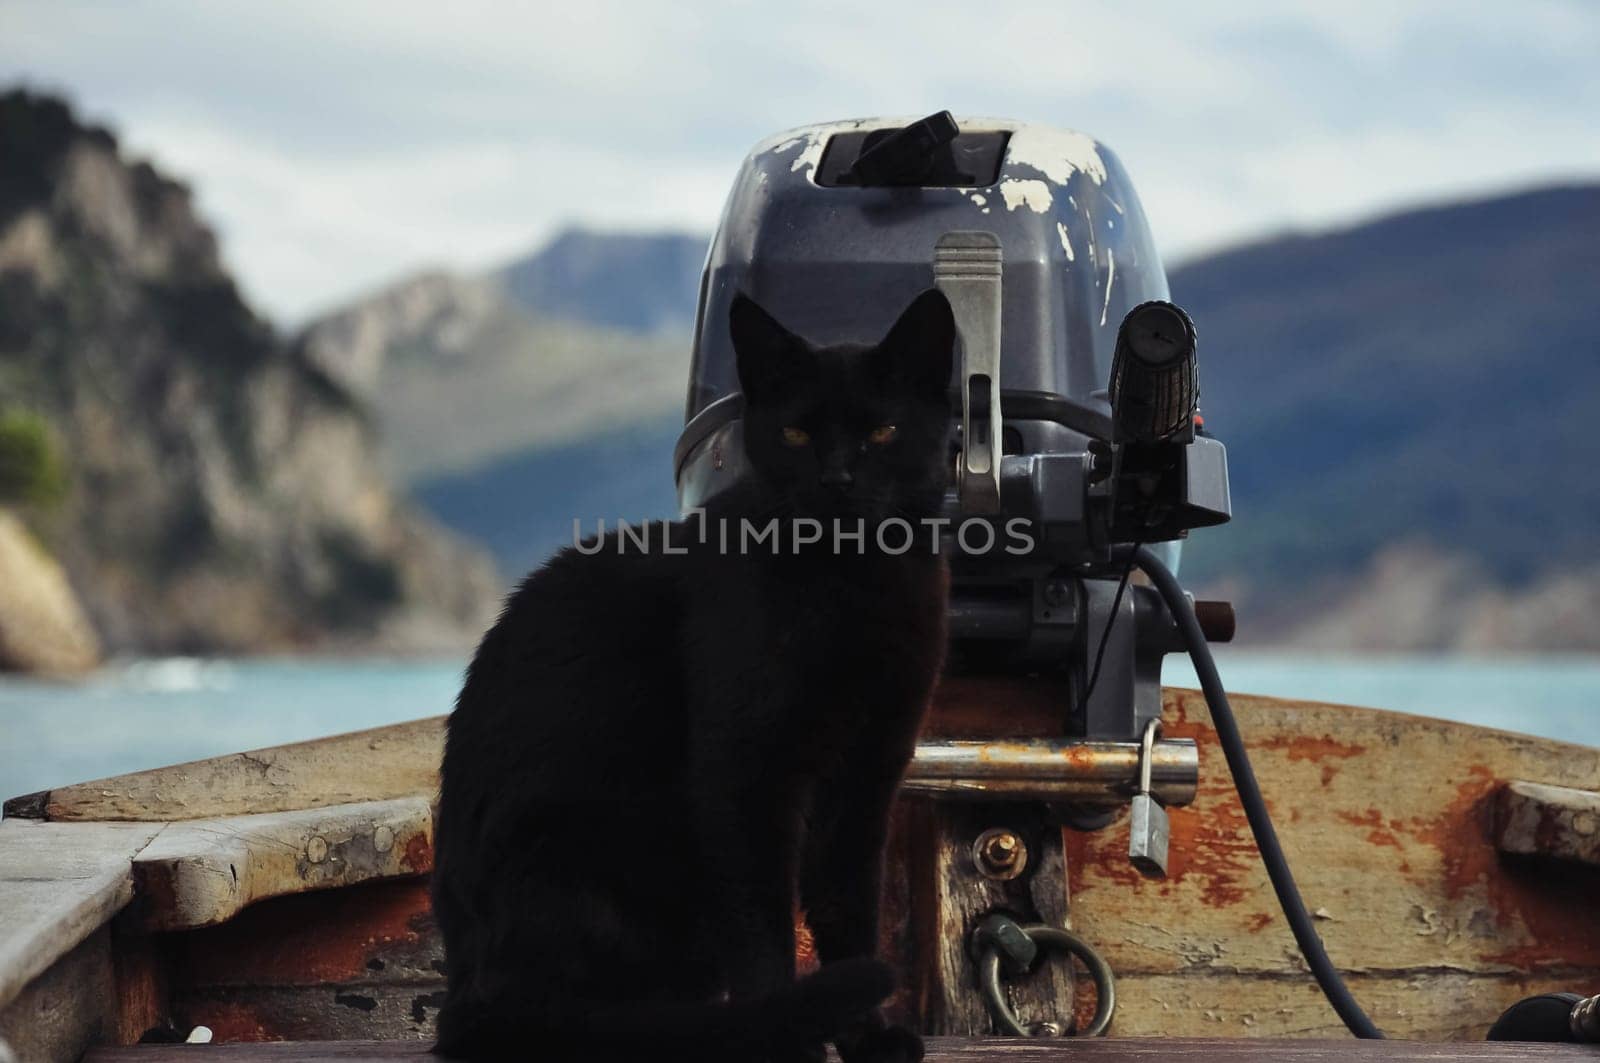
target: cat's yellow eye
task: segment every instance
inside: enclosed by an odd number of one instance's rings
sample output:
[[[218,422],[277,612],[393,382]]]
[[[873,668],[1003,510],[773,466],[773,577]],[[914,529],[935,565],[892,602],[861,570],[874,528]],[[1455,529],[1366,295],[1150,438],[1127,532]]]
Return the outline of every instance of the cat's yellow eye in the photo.
[[[868,441],[874,444],[885,444],[893,440],[898,433],[895,425],[883,425],[876,428],[868,435]]]
[[[791,447],[801,447],[807,445],[810,441],[809,433],[797,427],[785,427],[782,431],[782,436],[785,444]]]

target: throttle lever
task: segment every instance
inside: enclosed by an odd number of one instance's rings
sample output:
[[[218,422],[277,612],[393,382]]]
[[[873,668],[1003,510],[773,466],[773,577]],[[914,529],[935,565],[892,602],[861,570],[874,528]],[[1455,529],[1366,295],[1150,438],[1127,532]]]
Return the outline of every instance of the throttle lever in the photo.
[[[949,300],[961,346],[960,397],[962,412],[962,446],[956,470],[956,484],[962,511],[972,513],[999,513],[1003,421],[1000,390],[1000,347],[1003,256],[998,236],[988,231],[951,231],[939,238],[934,255],[935,284]]]

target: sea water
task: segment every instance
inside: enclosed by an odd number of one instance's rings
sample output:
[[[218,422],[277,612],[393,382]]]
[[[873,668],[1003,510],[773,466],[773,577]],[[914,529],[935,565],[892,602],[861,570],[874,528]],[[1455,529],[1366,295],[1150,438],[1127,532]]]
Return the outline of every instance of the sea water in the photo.
[[[446,713],[461,683],[463,660],[415,661],[297,659],[209,660],[178,658],[123,663],[109,667],[86,680],[67,683],[17,679],[0,680],[0,796],[7,797],[105,776]],[[1445,656],[1327,656],[1255,651],[1223,651],[1217,660],[1226,687],[1235,691],[1391,709],[1600,746],[1600,657],[1469,658]],[[1168,685],[1197,686],[1186,658],[1169,657],[1162,677]]]

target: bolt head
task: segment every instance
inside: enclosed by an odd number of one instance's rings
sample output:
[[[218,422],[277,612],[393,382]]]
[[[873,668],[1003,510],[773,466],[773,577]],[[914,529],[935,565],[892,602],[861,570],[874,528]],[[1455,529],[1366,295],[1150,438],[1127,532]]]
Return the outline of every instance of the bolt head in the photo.
[[[1017,877],[1025,866],[1028,854],[1025,843],[1015,832],[1004,828],[996,828],[985,831],[974,844],[973,854],[978,870],[988,878],[1005,880]]]

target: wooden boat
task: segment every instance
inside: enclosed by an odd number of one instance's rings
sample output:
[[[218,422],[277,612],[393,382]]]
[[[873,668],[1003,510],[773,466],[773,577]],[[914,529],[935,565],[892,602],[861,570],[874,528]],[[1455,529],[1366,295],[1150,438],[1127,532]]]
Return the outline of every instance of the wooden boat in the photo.
[[[426,899],[442,719],[436,718],[68,786],[7,801],[0,827],[0,1036],[18,1061],[414,1059],[424,1054],[442,989],[442,955]],[[1021,680],[945,683],[898,808],[886,889],[884,950],[903,974],[893,1009],[936,1038],[929,1058],[1041,1060],[1071,1051],[1103,1058],[1594,1058],[1583,1046],[1351,1043],[1306,971],[1277,907],[1198,692],[1165,692],[1165,760],[1154,775],[1172,816],[1168,874],[1149,880],[1129,864],[1126,800],[1135,784],[1138,750],[1053,745],[1061,692]],[[1481,1042],[1486,1027],[1513,1001],[1544,991],[1600,991],[1600,749],[1376,710],[1240,696],[1234,706],[1306,901],[1353,992],[1390,1036],[1417,1042]],[[970,920],[994,908],[1071,931],[1094,948],[1114,973],[1117,1004],[1108,1039],[989,1041],[995,1020],[976,987]],[[1062,1033],[1087,1023],[1098,1002],[1090,979],[1053,957],[1001,988],[1021,1024]],[[1063,828],[1036,798],[1039,786],[1076,803],[1079,827],[1097,802],[1113,811],[1101,829]],[[213,1046],[134,1045],[148,1030],[210,1028]],[[980,835],[1010,834],[1009,845],[973,848]],[[1198,783],[1184,784],[1184,760],[1198,758]],[[1033,771],[1032,790],[1016,784],[1019,763]]]

